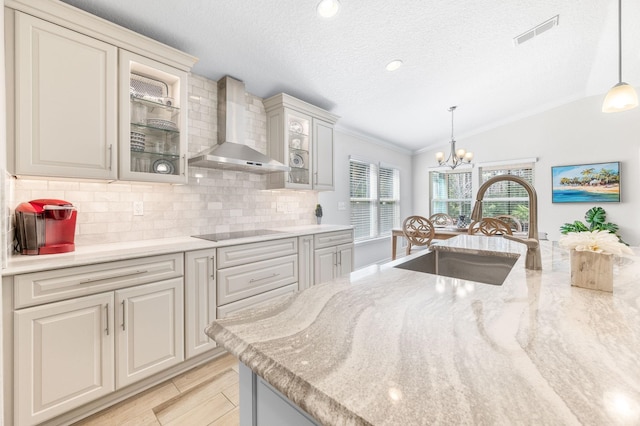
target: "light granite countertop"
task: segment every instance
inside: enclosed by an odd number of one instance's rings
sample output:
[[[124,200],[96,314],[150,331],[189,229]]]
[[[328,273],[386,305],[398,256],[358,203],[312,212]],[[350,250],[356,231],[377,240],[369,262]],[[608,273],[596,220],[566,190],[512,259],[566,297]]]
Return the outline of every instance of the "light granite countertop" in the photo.
[[[45,270],[77,266],[135,258],[204,249],[301,236],[306,235],[352,229],[352,226],[336,225],[308,225],[282,228],[265,228],[278,231],[281,233],[244,238],[238,238],[215,242],[193,237],[182,237],[117,243],[101,244],[86,246],[76,245],[75,252],[55,254],[29,256],[25,255],[14,255],[10,257],[5,268],[1,270],[1,276],[8,276]]]
[[[443,250],[480,250],[522,254],[502,286],[483,284],[390,267],[372,267],[309,289],[261,309],[246,311],[211,324],[206,332],[239,360],[320,422],[327,425],[525,424],[548,425],[640,425],[640,264],[637,258],[618,258],[614,268],[614,293],[607,293],[570,286],[569,252],[550,242],[542,242],[543,271],[524,270],[524,246],[498,238],[462,236],[444,242]]]

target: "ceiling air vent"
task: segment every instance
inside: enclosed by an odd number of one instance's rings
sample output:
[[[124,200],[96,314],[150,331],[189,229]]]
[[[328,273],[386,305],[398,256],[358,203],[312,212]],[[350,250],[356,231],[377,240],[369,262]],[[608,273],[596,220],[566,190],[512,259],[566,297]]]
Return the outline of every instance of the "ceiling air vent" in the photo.
[[[548,20],[525,32],[519,35],[513,39],[514,45],[517,46],[545,32],[558,25],[559,15],[556,15]]]

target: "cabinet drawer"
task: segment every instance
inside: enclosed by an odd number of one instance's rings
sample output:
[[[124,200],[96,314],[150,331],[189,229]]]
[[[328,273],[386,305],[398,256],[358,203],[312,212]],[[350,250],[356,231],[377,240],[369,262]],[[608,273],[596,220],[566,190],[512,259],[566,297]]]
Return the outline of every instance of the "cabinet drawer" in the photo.
[[[296,254],[280,258],[263,261],[221,270],[218,270],[217,279],[218,283],[217,292],[217,304],[219,306],[290,284],[297,282],[298,276],[298,260]]]
[[[314,239],[314,248],[317,249],[331,246],[335,246],[340,244],[353,243],[353,230],[346,230],[344,231],[339,231],[317,234],[315,234]]]
[[[217,308],[217,318],[223,318],[238,311],[249,308],[254,308],[264,303],[270,302],[278,298],[294,294],[298,288],[297,284],[294,283],[263,293],[241,300],[234,302],[228,304]]]
[[[218,268],[221,269],[269,259],[281,257],[297,253],[297,238],[282,239],[239,245],[218,248]]]
[[[14,304],[16,309],[110,290],[148,283],[182,276],[184,272],[183,254],[180,253],[114,262],[102,263],[78,267],[65,268],[19,275],[14,276]]]

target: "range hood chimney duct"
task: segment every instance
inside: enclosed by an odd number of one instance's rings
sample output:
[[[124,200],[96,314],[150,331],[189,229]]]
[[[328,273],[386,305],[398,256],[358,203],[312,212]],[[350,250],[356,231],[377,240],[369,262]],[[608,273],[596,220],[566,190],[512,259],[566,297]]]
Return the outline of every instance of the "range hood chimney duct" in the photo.
[[[291,171],[289,167],[245,145],[245,87],[243,82],[227,76],[218,81],[218,144],[204,151],[189,159],[189,166],[242,171],[264,174],[269,173]]]

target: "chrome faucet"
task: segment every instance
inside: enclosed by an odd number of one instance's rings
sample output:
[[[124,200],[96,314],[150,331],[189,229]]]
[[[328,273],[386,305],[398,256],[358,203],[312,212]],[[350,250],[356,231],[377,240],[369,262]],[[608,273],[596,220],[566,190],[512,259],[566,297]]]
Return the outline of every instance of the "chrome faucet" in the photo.
[[[503,235],[504,238],[527,245],[527,249],[525,263],[525,268],[532,270],[541,270],[542,268],[540,247],[538,233],[537,210],[537,194],[534,187],[530,183],[519,177],[511,175],[500,175],[492,178],[483,183],[479,189],[471,216],[472,220],[477,221],[481,220],[482,216],[482,202],[485,192],[492,184],[502,181],[510,181],[521,184],[527,192],[529,199],[529,226],[527,238],[520,238],[509,235]]]

